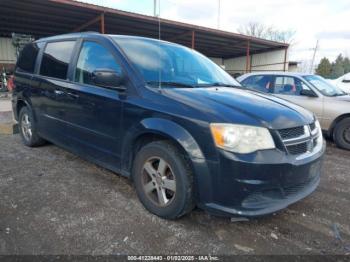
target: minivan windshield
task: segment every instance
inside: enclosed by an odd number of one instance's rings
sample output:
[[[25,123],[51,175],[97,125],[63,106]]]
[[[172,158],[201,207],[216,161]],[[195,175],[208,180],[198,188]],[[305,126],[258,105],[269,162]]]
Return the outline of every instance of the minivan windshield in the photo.
[[[335,86],[330,83],[326,80],[320,76],[316,75],[306,75],[308,76],[303,76],[304,79],[310,83],[319,91],[324,95],[327,96],[340,96],[345,95],[347,94]]]
[[[218,86],[241,86],[236,80],[208,58],[201,54],[193,50],[180,45],[167,42],[144,38],[115,36],[110,36],[119,46],[131,62],[142,75],[146,82],[152,86],[159,86],[160,84],[167,87],[195,87]]]

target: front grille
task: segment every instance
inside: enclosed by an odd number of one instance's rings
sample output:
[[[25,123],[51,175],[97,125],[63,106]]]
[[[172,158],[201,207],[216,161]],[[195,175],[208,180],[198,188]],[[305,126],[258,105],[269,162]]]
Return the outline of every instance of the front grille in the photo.
[[[302,154],[307,152],[307,143],[305,142],[303,143],[287,146],[286,147],[287,149],[289,154],[296,155]]]
[[[317,138],[319,135],[317,129],[315,122],[307,126],[301,126],[290,128],[277,130],[281,138],[286,150],[288,154],[293,155],[298,155],[306,153],[313,150],[317,143]]]
[[[279,132],[280,135],[282,139],[289,139],[298,137],[303,135],[304,133],[304,127],[302,126],[298,126],[300,127],[296,127],[284,129],[280,129]]]

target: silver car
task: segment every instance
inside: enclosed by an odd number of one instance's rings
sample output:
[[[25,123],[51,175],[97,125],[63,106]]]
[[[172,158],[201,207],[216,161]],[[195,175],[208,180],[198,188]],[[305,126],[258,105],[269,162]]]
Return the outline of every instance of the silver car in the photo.
[[[236,79],[245,87],[268,94],[274,95],[299,105],[313,112],[319,120],[322,128],[328,136],[332,137],[337,146],[345,149],[350,150],[350,95],[349,95],[323,78],[317,75],[283,72],[258,72],[245,74]]]

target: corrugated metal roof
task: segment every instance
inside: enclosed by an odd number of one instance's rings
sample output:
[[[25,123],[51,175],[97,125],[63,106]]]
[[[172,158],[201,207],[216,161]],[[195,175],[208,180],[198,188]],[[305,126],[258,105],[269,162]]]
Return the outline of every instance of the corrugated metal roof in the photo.
[[[104,15],[106,33],[115,34],[119,34],[134,35],[158,38],[158,18],[85,3],[69,0],[4,0],[0,2],[0,35],[5,36],[9,36],[12,32],[29,34],[33,35],[37,38],[72,32],[84,24],[95,19],[102,14]],[[161,39],[179,43],[187,46],[191,46],[192,40],[192,32],[195,31],[195,49],[208,56],[225,58],[242,56],[246,54],[246,50],[247,42],[250,41],[250,54],[259,53],[279,49],[287,48],[288,44],[271,41],[220,30],[164,19],[160,19],[161,27]],[[100,25],[96,22],[83,29],[85,31],[100,31]]]

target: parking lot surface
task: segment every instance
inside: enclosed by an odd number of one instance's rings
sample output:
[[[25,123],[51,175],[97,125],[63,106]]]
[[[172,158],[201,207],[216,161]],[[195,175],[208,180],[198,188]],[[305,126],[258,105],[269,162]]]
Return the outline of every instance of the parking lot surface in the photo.
[[[309,197],[276,214],[244,222],[234,222],[229,219],[212,216],[200,210],[195,210],[190,214],[176,221],[163,220],[147,212],[139,202],[132,185],[127,179],[88,162],[56,146],[50,144],[39,148],[30,148],[23,146],[18,135],[9,136],[4,135],[0,137],[0,254],[181,254],[350,254],[350,152],[339,149],[329,142],[321,182],[317,190]]]

